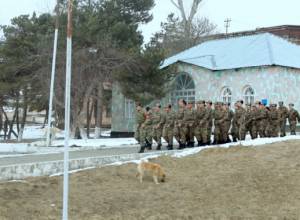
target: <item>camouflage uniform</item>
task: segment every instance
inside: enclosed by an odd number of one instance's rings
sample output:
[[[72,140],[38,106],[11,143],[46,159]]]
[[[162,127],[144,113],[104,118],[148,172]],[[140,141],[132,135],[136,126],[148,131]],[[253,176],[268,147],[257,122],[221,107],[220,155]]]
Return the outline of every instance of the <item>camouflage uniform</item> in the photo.
[[[206,107],[207,115],[207,124],[206,122],[207,128],[207,144],[210,144],[211,142],[212,129],[213,125],[213,109],[210,107]]]
[[[173,149],[173,135],[174,127],[175,113],[173,111],[169,111],[164,113],[164,120],[163,133],[163,137],[166,141],[168,144],[168,149],[171,150]]]
[[[184,144],[189,147],[193,147],[194,145],[194,135],[196,114],[194,109],[187,109],[184,111],[183,124],[183,131],[181,134],[181,143]]]
[[[280,137],[282,137],[286,136],[286,120],[288,117],[288,111],[287,107],[283,106],[283,102],[279,102],[278,112],[279,116],[279,121],[278,119],[279,123],[280,133]]]
[[[141,142],[140,140],[141,130],[142,132],[141,125],[144,123],[145,119],[145,114],[143,110],[138,111],[137,109],[136,114],[136,121],[135,132],[134,137],[139,143]]]
[[[267,111],[265,107],[260,105],[259,110],[258,108],[257,121],[257,127],[258,133],[261,138],[266,137],[266,131],[267,119],[268,115]]]
[[[271,121],[270,116],[270,108],[268,107],[266,107],[266,114],[267,112],[266,116],[267,114],[266,123],[266,127],[265,131],[266,137],[271,137],[270,122]]]
[[[220,144],[224,143],[223,137],[224,129],[224,123],[226,115],[225,111],[223,109],[222,111],[221,103],[216,103],[216,107],[214,111],[214,127],[215,125],[214,134],[214,143],[216,144]]]
[[[196,111],[196,115],[195,130],[195,136],[198,142],[198,146],[203,146],[207,144],[208,144],[207,135],[208,119],[209,115],[207,110],[204,105],[206,103],[203,101],[199,101],[198,104],[203,104],[203,106],[202,107],[198,107]]]
[[[245,126],[246,118],[246,110],[241,106],[240,105],[235,113],[235,115],[237,122],[237,128],[239,140],[245,140],[246,134],[246,124]]]
[[[153,114],[152,118],[153,120],[152,134],[153,138],[156,142],[158,145],[159,150],[161,146],[161,141],[163,126],[164,120],[163,115],[161,111],[154,111]]]
[[[251,139],[256,139],[258,135],[258,131],[257,126],[258,128],[258,122],[257,118],[259,113],[257,108],[255,107],[257,106],[252,106],[250,110],[250,113],[248,118],[246,118],[247,124],[248,124],[247,126],[250,133]]]
[[[142,125],[141,140],[140,140],[142,145],[144,145],[146,142],[148,148],[151,148],[152,142],[152,130],[153,120],[153,116],[151,111],[149,111],[145,113],[145,118],[146,118],[143,124]]]
[[[300,116],[298,112],[298,111],[293,108],[293,105],[290,104],[290,109],[288,113],[288,118],[290,126],[290,131],[291,135],[296,135],[296,129],[297,121],[300,122]]]
[[[271,109],[270,107],[269,118],[269,130],[268,128],[270,136],[271,137],[278,137],[278,127],[279,129],[278,122],[279,116],[278,112],[276,108],[276,105],[272,104],[274,105],[270,105]]]
[[[182,122],[185,110],[185,108],[183,107],[179,107],[178,111],[175,114],[175,121],[174,132],[174,136],[176,140],[179,144],[180,145],[182,145],[181,140],[180,142],[181,134],[183,131],[183,126]]]
[[[232,124],[231,133],[232,137],[232,141],[235,142],[239,139],[239,135],[238,122],[237,124],[238,120],[238,114],[236,114],[238,111],[238,107],[236,102],[235,104],[235,112],[233,113]]]
[[[226,108],[224,111],[225,113],[224,129],[223,136],[223,140],[226,142],[230,142],[229,133],[231,125],[232,120],[234,116],[234,114],[232,110],[227,107]]]

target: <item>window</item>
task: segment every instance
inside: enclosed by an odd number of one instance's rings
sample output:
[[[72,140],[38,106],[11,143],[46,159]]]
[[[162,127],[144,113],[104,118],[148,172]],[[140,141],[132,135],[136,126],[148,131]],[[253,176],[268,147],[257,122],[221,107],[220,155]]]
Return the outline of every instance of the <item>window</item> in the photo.
[[[130,119],[134,118],[135,105],[134,101],[133,101],[129,99],[125,98],[125,117],[126,119]]]
[[[223,88],[223,89],[221,93],[221,98],[224,103],[231,103],[232,101],[232,90],[231,92],[230,88],[227,87]]]
[[[176,78],[175,85],[175,90],[171,95],[171,101],[173,106],[177,107],[178,101],[179,99],[183,99],[188,102],[195,102],[195,85],[193,79],[187,74],[181,74]]]
[[[255,93],[252,87],[249,86],[245,88],[244,92],[244,96],[245,104],[254,104]]]

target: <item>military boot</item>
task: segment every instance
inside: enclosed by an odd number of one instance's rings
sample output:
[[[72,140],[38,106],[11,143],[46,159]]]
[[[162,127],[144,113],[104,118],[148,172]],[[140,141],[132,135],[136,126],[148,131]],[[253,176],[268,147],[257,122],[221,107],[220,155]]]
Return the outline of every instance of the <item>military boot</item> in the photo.
[[[158,144],[156,150],[161,150],[161,148],[162,144]]]
[[[168,144],[167,149],[169,150],[173,150],[173,145],[172,144]]]
[[[180,144],[178,149],[184,149],[186,147],[185,144],[181,143]]]
[[[141,145],[141,147],[138,153],[144,153],[146,146],[146,144],[142,144],[144,145]]]
[[[152,150],[152,145],[147,139],[146,141],[146,147],[148,150]]]

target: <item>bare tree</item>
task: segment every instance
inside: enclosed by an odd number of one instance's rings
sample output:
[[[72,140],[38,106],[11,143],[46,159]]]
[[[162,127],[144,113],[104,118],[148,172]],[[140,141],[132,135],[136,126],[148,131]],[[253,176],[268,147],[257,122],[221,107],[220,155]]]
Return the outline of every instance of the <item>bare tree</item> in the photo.
[[[192,6],[190,11],[189,14],[186,14],[183,2],[183,0],[177,0],[177,4],[175,1],[176,0],[171,0],[172,4],[180,11],[182,19],[185,29],[185,33],[190,36],[193,23],[194,18],[198,11],[199,6],[202,1],[203,0],[193,0]]]

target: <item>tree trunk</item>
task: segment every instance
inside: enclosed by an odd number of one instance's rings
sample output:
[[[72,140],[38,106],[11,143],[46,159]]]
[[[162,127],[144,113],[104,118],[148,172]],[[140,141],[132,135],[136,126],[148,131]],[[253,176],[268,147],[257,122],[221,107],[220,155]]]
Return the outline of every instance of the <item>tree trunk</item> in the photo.
[[[46,112],[43,124],[42,128],[45,128],[46,124],[48,121],[48,115],[49,109],[47,106],[46,111]]]
[[[86,122],[87,126],[87,130],[86,132],[87,134],[87,138],[91,138],[89,137],[90,131],[90,119],[89,121],[90,115],[90,100],[88,100],[87,105],[87,110],[86,108],[87,114]]]
[[[23,112],[22,117],[21,126],[20,130],[18,134],[18,140],[19,142],[22,141],[23,137],[23,133],[25,126],[27,115],[28,106],[27,101],[27,97],[26,93],[24,93],[23,108]]]
[[[17,139],[18,137],[16,133],[15,133],[13,129],[14,123],[15,122],[18,109],[17,107],[14,112],[13,118],[12,119],[10,123],[9,122],[9,126],[8,139],[11,139],[11,134],[13,133]]]
[[[19,112],[20,108],[19,107],[19,95],[16,100],[16,109],[18,109],[16,112],[16,122],[17,132],[18,134],[20,130],[19,117]]]
[[[101,84],[102,85],[98,86],[97,92],[97,96],[95,120],[95,136],[94,138],[96,139],[101,137],[101,128],[102,122],[103,102],[102,104],[103,96],[103,85]]]

